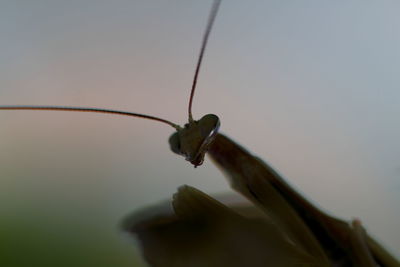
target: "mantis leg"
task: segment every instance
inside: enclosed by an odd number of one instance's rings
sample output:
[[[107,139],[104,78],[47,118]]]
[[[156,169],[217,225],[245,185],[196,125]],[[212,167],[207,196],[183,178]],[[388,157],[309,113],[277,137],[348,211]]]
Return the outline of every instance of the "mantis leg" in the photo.
[[[292,239],[301,244],[311,253],[320,256],[326,254],[331,263],[341,266],[374,266],[378,263],[383,266],[398,267],[400,263],[381,247],[370,237],[368,237],[360,225],[356,223],[351,227],[349,223],[326,214],[317,208],[297,192],[275,171],[268,165],[225,136],[219,134],[208,151],[211,158],[226,175],[230,181],[232,187],[273,217],[276,222],[289,234]]]

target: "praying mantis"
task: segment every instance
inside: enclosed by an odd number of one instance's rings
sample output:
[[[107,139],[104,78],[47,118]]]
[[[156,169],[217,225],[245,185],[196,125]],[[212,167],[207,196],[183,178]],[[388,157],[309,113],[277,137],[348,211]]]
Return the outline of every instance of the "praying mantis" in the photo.
[[[223,137],[219,137],[217,138],[221,138],[223,139],[221,139],[215,144],[220,144],[222,141],[222,143],[224,142],[228,142],[230,146],[231,145],[233,144],[229,143],[231,141],[228,141],[224,139],[223,138]],[[210,150],[211,148],[211,153],[215,153],[213,155],[217,153],[211,146]],[[252,194],[255,192],[250,191],[248,192],[244,194],[246,195],[250,194],[248,193],[250,192],[251,195]],[[195,165],[201,162],[196,160],[195,163]],[[227,155],[223,156],[220,157],[230,157]],[[218,157],[216,157],[216,161],[218,162]],[[259,198],[260,197],[252,196],[255,198]],[[218,150],[216,147],[215,149],[218,151]],[[176,151],[178,150],[176,149],[175,149]],[[205,152],[205,149],[204,150]]]

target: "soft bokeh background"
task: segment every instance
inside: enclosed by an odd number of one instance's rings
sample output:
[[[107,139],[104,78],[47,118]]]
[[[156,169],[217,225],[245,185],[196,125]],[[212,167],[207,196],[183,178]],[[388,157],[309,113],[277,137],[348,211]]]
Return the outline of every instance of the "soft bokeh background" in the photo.
[[[399,157],[400,69],[399,1],[223,1],[207,51],[194,104],[194,114],[199,117],[206,113],[217,113],[222,121],[222,131],[273,165],[297,188],[321,207],[343,218],[360,217],[369,232],[400,257]],[[170,152],[166,141],[173,129],[154,122],[115,116],[81,113],[0,111],[0,266],[142,266],[132,242],[119,232],[118,225],[122,217],[138,208],[170,198],[179,185],[189,184],[211,194],[231,190],[220,173],[209,161],[197,170]],[[211,1],[136,1],[126,0],[106,1],[2,0],[0,6],[0,105],[21,104],[90,106],[120,109],[156,115],[181,123],[186,120],[187,101],[195,64]]]

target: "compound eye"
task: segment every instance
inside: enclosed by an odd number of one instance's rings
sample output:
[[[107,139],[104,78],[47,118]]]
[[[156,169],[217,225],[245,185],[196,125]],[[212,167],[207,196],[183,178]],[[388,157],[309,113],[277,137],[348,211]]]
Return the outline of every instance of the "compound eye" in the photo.
[[[170,136],[169,141],[170,149],[175,153],[181,155],[181,149],[180,138],[178,132],[175,132]]]
[[[201,132],[201,135],[205,138],[211,138],[216,134],[218,130],[220,125],[220,121],[218,117],[216,115],[212,114],[208,114],[204,116],[198,121],[199,128]]]

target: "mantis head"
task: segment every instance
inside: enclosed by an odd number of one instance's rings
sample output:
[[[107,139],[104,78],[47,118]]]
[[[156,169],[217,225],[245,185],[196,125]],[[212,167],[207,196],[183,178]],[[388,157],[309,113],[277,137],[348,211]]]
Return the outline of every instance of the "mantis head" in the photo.
[[[184,156],[186,160],[190,162],[196,167],[203,163],[205,154],[211,144],[215,138],[219,128],[220,124],[220,120],[216,115],[212,114],[207,114],[197,121],[193,120],[189,121],[184,127],[179,129],[169,138],[169,142],[171,150],[175,153]]]

